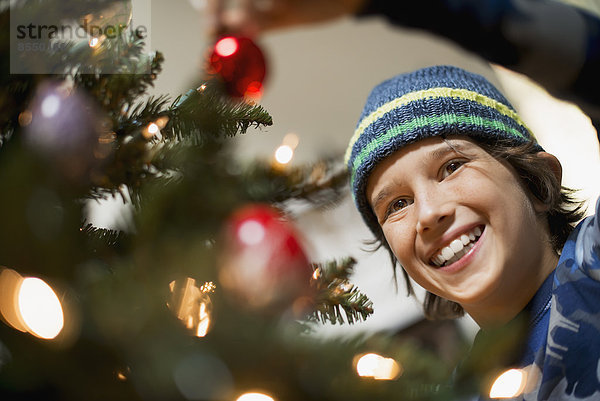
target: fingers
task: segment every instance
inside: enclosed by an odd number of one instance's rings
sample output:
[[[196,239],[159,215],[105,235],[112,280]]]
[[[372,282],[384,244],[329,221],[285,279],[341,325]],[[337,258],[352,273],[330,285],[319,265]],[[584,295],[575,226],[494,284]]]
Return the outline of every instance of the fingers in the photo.
[[[356,12],[366,0],[207,0],[206,16],[209,34],[220,35],[227,33],[235,33],[253,37],[267,30],[324,21],[333,19]]]
[[[206,27],[207,33],[212,36],[217,36],[224,28],[221,21],[224,4],[224,0],[207,0],[205,8],[205,16],[204,16]]]
[[[229,33],[234,33],[246,36],[257,36],[263,29],[263,21],[268,20],[267,16],[271,0],[207,0],[206,17],[207,34],[214,36],[220,36]]]

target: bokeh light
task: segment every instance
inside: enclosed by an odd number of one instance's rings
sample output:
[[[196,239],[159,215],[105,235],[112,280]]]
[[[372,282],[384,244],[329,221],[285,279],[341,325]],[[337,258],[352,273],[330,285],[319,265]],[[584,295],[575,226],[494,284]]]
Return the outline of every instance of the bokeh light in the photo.
[[[100,43],[100,39],[97,37],[92,37],[89,41],[89,46],[93,48],[94,48],[98,47]]]
[[[400,376],[402,372],[400,365],[392,358],[386,358],[380,355],[373,353],[368,353],[355,358],[355,365],[358,376],[372,378],[378,380],[393,380]]]
[[[44,98],[41,104],[41,112],[44,117],[50,118],[56,115],[60,109],[61,101],[59,96],[55,94],[50,94]]]
[[[27,126],[31,123],[32,119],[33,116],[31,111],[29,110],[25,110],[19,114],[18,119],[19,125],[23,127]]]
[[[168,306],[184,324],[186,328],[193,332],[196,337],[205,337],[211,327],[212,313],[212,303],[209,294],[215,291],[215,284],[211,282],[204,283],[200,288],[196,284],[196,280],[188,277],[182,282],[172,281],[169,286],[171,293],[171,300],[167,304]]]
[[[246,393],[237,398],[236,401],[275,401],[273,397],[270,396],[262,393],[254,392],[250,392],[252,393]]]
[[[152,138],[160,132],[160,127],[155,123],[150,123],[142,133],[145,138],[148,139]]]
[[[225,37],[218,41],[215,45],[215,50],[218,55],[224,57],[231,56],[237,51],[238,47],[238,43],[236,39],[231,37]]]
[[[496,399],[511,398],[519,396],[524,390],[527,380],[527,375],[525,371],[520,369],[510,369],[501,374],[494,382],[490,391],[490,398]]]
[[[276,149],[275,154],[275,160],[279,163],[284,165],[289,163],[292,159],[294,154],[294,151],[290,146],[286,145],[281,145]]]
[[[23,278],[19,273],[11,269],[4,268],[0,268],[0,315],[5,323],[18,330],[23,332],[27,332],[27,328],[24,323],[17,306],[18,302],[18,294]]]
[[[289,133],[284,136],[282,143],[285,145],[287,145],[293,149],[297,147],[299,143],[299,139],[297,135],[293,133]]]
[[[53,289],[45,282],[39,278],[31,277],[26,277],[21,283],[18,293],[18,303],[19,311],[24,323],[31,334],[44,339],[53,339],[60,333],[64,325],[64,317],[61,303]]]
[[[259,222],[255,220],[247,220],[241,224],[237,232],[238,238],[242,243],[250,246],[259,244],[264,239],[265,235],[265,227]]]

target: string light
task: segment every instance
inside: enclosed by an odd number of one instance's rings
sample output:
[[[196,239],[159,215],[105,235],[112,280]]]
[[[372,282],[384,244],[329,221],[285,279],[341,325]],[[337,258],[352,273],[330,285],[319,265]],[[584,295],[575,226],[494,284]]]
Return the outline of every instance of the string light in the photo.
[[[297,147],[299,143],[299,139],[297,135],[292,133],[288,133],[283,139],[282,144],[287,145],[293,149]]]
[[[41,104],[41,112],[44,117],[50,118],[56,115],[60,109],[61,103],[59,96],[55,94],[50,94],[44,98]]]
[[[127,381],[129,376],[131,372],[131,370],[129,367],[125,367],[125,368],[117,370],[115,373],[115,376],[117,380],[122,381]]]
[[[161,116],[155,121],[151,123],[141,132],[145,139],[150,139],[156,136],[160,136],[160,131],[166,126],[169,120],[168,116]]]
[[[287,145],[281,145],[276,149],[275,154],[275,158],[278,163],[284,165],[288,164],[292,159],[294,154],[294,150],[290,147]]]
[[[64,316],[61,303],[53,289],[43,280],[33,277],[23,277],[14,270],[2,268],[0,272],[0,314],[5,322],[10,326],[20,331],[26,332],[43,339],[54,339],[60,334],[64,326]]]
[[[19,312],[17,306],[17,302],[18,292],[23,278],[19,273],[14,270],[5,268],[0,268],[0,314],[4,322],[13,328],[23,332],[27,332],[27,329]]]
[[[253,393],[246,393],[237,398],[236,401],[274,401],[276,400],[272,397],[268,395],[261,393],[255,392],[251,392]]]
[[[167,303],[167,306],[173,310],[178,318],[183,322],[186,328],[193,332],[196,337],[205,337],[210,329],[211,321],[212,304],[208,294],[214,292],[216,285],[212,282],[206,282],[201,287],[197,287],[195,279],[187,277],[182,289],[178,290],[178,282],[172,281],[169,285],[172,296],[172,301]]]
[[[155,122],[159,129],[160,130],[164,129],[169,120],[169,117],[167,116],[160,116]]]
[[[294,156],[295,149],[298,145],[299,141],[297,135],[291,133],[286,135],[283,139],[282,144],[275,150],[274,157],[276,165],[280,167],[283,167],[289,164],[292,160]]]
[[[392,358],[386,358],[380,355],[373,353],[367,353],[355,358],[355,365],[358,375],[362,377],[372,378],[378,380],[393,380],[400,376],[402,372],[400,365]]]
[[[105,38],[103,34],[101,37],[93,37],[90,39],[88,43],[91,48],[98,48]]]
[[[496,399],[511,398],[518,397],[524,391],[527,380],[527,373],[521,369],[511,369],[506,371],[497,377],[492,386],[490,392],[490,398]]]

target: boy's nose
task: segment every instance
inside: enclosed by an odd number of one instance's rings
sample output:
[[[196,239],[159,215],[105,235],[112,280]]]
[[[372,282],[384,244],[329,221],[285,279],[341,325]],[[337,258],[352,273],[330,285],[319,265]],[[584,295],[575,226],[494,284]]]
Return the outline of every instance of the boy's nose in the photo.
[[[455,212],[451,202],[442,195],[434,193],[426,193],[419,199],[417,201],[418,218],[416,226],[417,232],[421,234],[436,228],[440,225],[447,222],[448,218]]]

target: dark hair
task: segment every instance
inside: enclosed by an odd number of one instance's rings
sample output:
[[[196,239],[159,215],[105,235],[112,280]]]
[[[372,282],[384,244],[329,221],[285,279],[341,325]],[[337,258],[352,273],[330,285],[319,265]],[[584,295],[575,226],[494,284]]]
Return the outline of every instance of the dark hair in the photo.
[[[577,222],[583,218],[585,211],[582,202],[575,199],[573,190],[562,186],[548,166],[545,160],[537,156],[539,150],[533,141],[516,146],[510,141],[497,140],[491,143],[477,141],[478,145],[497,160],[508,162],[516,172],[526,189],[536,198],[549,207],[545,213],[550,233],[550,241],[555,251],[559,253]],[[425,316],[431,320],[456,318],[465,314],[463,308],[457,303],[427,292],[423,304]],[[376,238],[368,244],[376,245],[375,249],[382,247],[388,251],[394,268],[394,278],[396,278],[396,268],[399,264],[384,236],[381,228],[376,234]],[[407,271],[401,269],[405,280],[408,295],[415,295]]]

